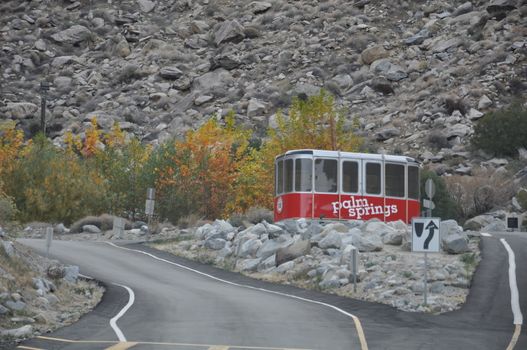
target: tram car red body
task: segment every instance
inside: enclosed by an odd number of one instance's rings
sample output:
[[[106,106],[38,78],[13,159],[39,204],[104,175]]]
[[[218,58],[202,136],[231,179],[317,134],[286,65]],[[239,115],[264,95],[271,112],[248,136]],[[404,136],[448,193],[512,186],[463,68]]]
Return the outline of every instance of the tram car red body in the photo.
[[[402,156],[305,149],[289,151],[275,158],[275,184],[274,215],[275,221],[300,218],[332,220],[366,220],[377,218],[385,222],[401,220],[409,224],[412,218],[420,216],[419,185],[419,163],[412,158]]]

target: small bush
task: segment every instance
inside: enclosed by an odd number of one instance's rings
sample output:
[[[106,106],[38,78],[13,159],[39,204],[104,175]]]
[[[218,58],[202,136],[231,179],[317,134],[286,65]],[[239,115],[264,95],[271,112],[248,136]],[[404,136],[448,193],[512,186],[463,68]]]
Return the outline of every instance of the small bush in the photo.
[[[458,209],[458,217],[463,221],[471,217],[486,213],[492,209],[506,205],[516,192],[517,186],[511,179],[513,178],[509,174],[488,169],[475,169],[472,176],[453,176],[446,178],[447,188],[455,202]]]
[[[264,220],[271,224],[274,220],[274,215],[272,211],[268,209],[259,207],[252,207],[247,210],[246,215],[248,221],[254,224],[260,223]]]
[[[435,130],[428,135],[427,140],[428,144],[433,148],[437,150],[439,150],[443,148],[449,148],[449,143],[446,136],[441,131]]]
[[[202,219],[199,215],[195,214],[190,214],[183,217],[181,217],[178,221],[178,226],[180,229],[184,229],[192,227],[196,227],[197,225]]]
[[[1,183],[0,186],[0,224],[4,224],[14,219],[15,216],[17,211],[16,212],[16,207],[13,199],[10,197],[4,194],[1,190]]]
[[[507,108],[495,111],[488,114],[481,118],[475,128],[472,144],[476,147],[494,155],[511,156],[516,156],[519,148],[527,148],[527,109],[519,103],[514,103]]]
[[[434,172],[427,169],[424,169],[421,173],[421,194],[422,198],[426,198],[424,187],[427,179],[431,178],[435,185],[436,191],[433,199],[432,199],[436,206],[432,213],[434,217],[435,215],[443,219],[458,219],[459,213],[458,204],[454,200],[452,196],[449,192],[446,185],[445,180]]]

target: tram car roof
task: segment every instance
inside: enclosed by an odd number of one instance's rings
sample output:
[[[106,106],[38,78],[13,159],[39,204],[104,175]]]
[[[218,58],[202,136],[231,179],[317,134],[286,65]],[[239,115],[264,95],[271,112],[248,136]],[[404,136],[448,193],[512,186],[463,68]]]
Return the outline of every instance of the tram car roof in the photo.
[[[363,153],[335,151],[326,150],[306,149],[300,149],[298,150],[291,150],[287,152],[276,157],[276,161],[277,160],[286,156],[297,155],[311,155],[315,157],[344,158],[349,159],[381,160],[392,162],[408,163],[419,164],[419,162],[413,158],[405,156],[397,155],[387,155],[377,154]]]

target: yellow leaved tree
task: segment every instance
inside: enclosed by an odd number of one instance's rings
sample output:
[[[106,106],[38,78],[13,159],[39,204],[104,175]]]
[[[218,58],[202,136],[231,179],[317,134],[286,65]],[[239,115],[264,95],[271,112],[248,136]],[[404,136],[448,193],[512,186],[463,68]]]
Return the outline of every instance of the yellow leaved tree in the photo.
[[[321,92],[304,100],[295,97],[286,117],[280,112],[276,114],[277,129],[269,129],[267,138],[260,149],[251,153],[240,166],[240,174],[235,185],[235,195],[234,199],[227,208],[227,213],[242,212],[251,207],[273,208],[274,178],[274,161],[275,157],[289,150],[298,149],[315,149],[349,151],[357,151],[362,143],[362,139],[354,134],[352,130],[345,126],[346,118],[343,110],[337,108],[333,97],[322,89]]]

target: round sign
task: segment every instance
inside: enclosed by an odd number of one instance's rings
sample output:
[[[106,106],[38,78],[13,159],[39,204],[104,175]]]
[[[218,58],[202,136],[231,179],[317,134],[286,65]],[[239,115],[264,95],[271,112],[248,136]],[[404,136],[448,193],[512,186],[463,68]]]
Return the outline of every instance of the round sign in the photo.
[[[425,185],[425,192],[428,197],[428,198],[432,199],[434,197],[435,191],[435,184],[432,179],[431,180],[430,178],[426,180]]]
[[[276,208],[278,213],[281,213],[283,209],[283,202],[282,197],[279,197],[276,203]]]

